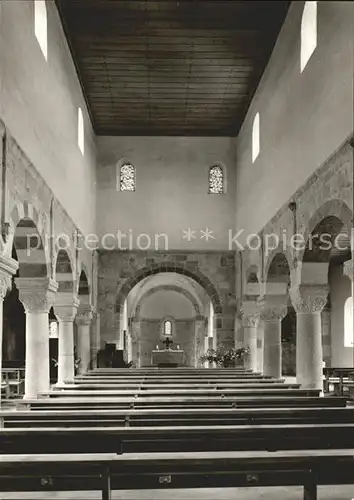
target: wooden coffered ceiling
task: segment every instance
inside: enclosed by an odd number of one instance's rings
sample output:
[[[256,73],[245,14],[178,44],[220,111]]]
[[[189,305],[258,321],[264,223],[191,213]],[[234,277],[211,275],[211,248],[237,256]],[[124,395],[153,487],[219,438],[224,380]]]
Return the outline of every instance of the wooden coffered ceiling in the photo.
[[[175,1],[169,0],[56,0],[65,31],[87,102],[95,130],[98,135],[138,135],[233,136],[237,134],[251,100],[268,60],[289,6],[288,1],[184,0]]]

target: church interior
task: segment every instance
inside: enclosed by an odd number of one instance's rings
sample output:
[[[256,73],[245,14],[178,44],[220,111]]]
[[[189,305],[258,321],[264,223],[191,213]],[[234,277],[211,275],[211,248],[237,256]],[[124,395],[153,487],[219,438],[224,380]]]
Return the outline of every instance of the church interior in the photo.
[[[354,498],[354,318],[353,313],[354,5],[351,1],[223,0],[0,0],[0,485],[0,499],[194,500],[198,499],[287,500],[349,500]]]

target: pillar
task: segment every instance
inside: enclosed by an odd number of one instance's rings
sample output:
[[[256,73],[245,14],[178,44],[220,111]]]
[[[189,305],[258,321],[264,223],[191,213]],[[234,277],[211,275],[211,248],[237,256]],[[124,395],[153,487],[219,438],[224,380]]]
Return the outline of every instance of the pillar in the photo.
[[[62,384],[66,382],[73,382],[75,374],[74,341],[73,322],[76,315],[79,302],[77,298],[71,295],[70,298],[64,298],[59,297],[54,307],[54,311],[59,323],[58,332],[58,384]]]
[[[249,349],[249,354],[245,358],[245,368],[257,372],[257,330],[259,319],[258,314],[253,314],[243,314],[242,321],[243,321],[244,337],[244,347]]]
[[[303,388],[310,388],[323,389],[322,348],[322,337],[321,312],[326,304],[329,289],[327,285],[300,285],[290,288],[290,296],[297,315],[296,352],[296,368],[297,380]]]
[[[26,352],[25,375],[25,398],[37,398],[39,393],[48,391],[50,387],[50,380],[49,339],[49,324],[48,313],[54,302],[57,288],[57,283],[53,280],[49,278],[16,278],[15,282],[19,292],[19,299],[22,303],[24,307],[26,315]]]
[[[328,302],[322,311],[321,315],[322,337],[323,360],[327,368],[331,366],[331,310],[330,306]]]
[[[353,296],[354,298],[354,272],[353,259],[352,259],[345,262],[344,261],[343,268],[343,274],[348,277],[351,281],[352,298]],[[354,388],[353,390],[352,387],[349,392],[354,393]],[[354,356],[352,362],[354,367]],[[354,310],[353,312],[353,320],[354,318]],[[353,357],[354,355],[354,347],[353,349]],[[352,393],[351,397],[353,397],[354,395]],[[353,248],[352,251],[353,253]]]
[[[264,343],[264,323],[261,319],[258,323],[257,328],[257,372],[262,373],[263,373],[264,355],[263,357]]]
[[[77,314],[75,319],[77,326],[77,355],[80,361],[79,366],[78,373],[86,373],[90,369],[91,357],[91,325],[93,314],[91,305],[80,305],[78,309]]]
[[[274,303],[265,301],[261,309],[261,318],[263,322],[264,333],[263,356],[263,374],[266,376],[271,376],[279,379],[282,375],[282,356],[281,333],[281,322],[287,313],[287,309],[286,305],[275,305]]]
[[[204,354],[204,340],[206,333],[206,322],[204,316],[197,316],[195,323],[195,346],[194,367],[203,367],[200,361],[200,357]]]
[[[2,355],[3,333],[3,301],[9,289],[11,289],[12,283],[12,277],[16,272],[18,268],[18,264],[17,261],[11,258],[0,255],[0,384],[2,379]],[[1,390],[0,392],[0,408],[1,406]]]
[[[140,333],[141,327],[140,318],[137,318],[132,320],[131,325],[132,347],[132,360],[135,366],[135,367],[140,368],[141,366],[140,349]]]

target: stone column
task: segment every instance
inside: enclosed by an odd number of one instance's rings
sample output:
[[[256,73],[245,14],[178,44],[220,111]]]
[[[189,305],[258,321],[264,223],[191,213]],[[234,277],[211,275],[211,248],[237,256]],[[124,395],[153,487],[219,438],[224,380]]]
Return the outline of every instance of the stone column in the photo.
[[[198,316],[196,317],[195,326],[195,359],[194,366],[197,367],[202,367],[202,365],[199,359],[200,357],[204,352],[204,340],[206,332],[205,323],[205,318],[202,316]]]
[[[331,309],[328,303],[323,310],[321,314],[322,336],[323,362],[324,361],[327,367],[331,367]]]
[[[91,351],[92,369],[93,369],[97,368],[98,364],[98,358],[97,360],[99,349],[100,351],[100,314],[96,312],[97,313],[93,313],[93,318],[91,324]]]
[[[296,360],[296,366],[297,380],[303,388],[312,388],[323,389],[323,375],[322,364],[323,360],[322,349],[322,338],[321,313],[326,303],[329,290],[328,285],[301,285],[290,288],[290,296],[297,315]]]
[[[141,366],[140,347],[140,336],[141,326],[140,319],[134,319],[131,324],[132,340],[132,360],[135,366],[135,367],[139,368]]]
[[[54,302],[58,284],[53,280],[49,278],[16,278],[15,282],[19,292],[19,299],[23,303],[26,314],[26,354],[25,377],[25,398],[36,398],[40,392],[48,391],[50,387],[49,341],[49,324],[48,313]]]
[[[2,355],[3,333],[3,301],[7,293],[11,289],[12,283],[12,277],[16,272],[18,268],[18,263],[16,260],[0,255],[0,384],[2,379]],[[1,390],[0,392],[0,409],[1,407]]]
[[[245,358],[245,368],[257,372],[257,330],[259,319],[259,315],[254,313],[252,314],[244,314],[242,318],[243,322],[244,334],[244,347],[247,348],[247,346],[250,350],[249,354]]]
[[[282,356],[281,333],[281,322],[287,312],[286,305],[273,305],[275,304],[265,302],[261,309],[261,317],[264,327],[263,367],[263,374],[267,376],[271,376],[279,379],[282,375]]]
[[[62,384],[66,382],[73,382],[75,374],[74,359],[74,341],[73,322],[76,315],[79,302],[77,298],[71,296],[70,300],[58,300],[54,307],[54,311],[59,323],[58,334],[59,338],[58,341],[58,384]]]
[[[79,373],[86,373],[90,369],[91,357],[91,325],[93,314],[91,305],[80,305],[75,319],[77,326],[77,355],[80,360],[79,369]],[[59,341],[60,344],[60,338]]]
[[[257,372],[262,373],[263,373],[264,359],[264,323],[261,319],[258,323],[257,328]]]

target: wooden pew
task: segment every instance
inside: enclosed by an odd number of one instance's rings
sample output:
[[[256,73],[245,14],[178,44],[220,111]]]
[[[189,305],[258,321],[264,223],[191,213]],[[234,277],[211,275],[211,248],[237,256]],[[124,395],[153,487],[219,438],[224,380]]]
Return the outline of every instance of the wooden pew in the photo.
[[[144,408],[148,409],[187,408],[250,408],[273,407],[346,407],[346,398],[334,397],[283,397],[265,397],[261,398],[247,397],[210,399],[210,398],[132,398],[81,398],[57,398],[27,399],[17,400],[16,404],[18,409],[24,408],[36,410],[59,409],[95,410],[104,409],[139,409]]]
[[[190,488],[225,487],[294,486],[304,486],[304,500],[317,500],[317,486],[333,484],[353,484],[354,450],[311,451],[303,450],[287,452],[239,452],[172,454],[167,453],[158,455],[140,454],[117,456],[103,455],[102,457],[92,456],[69,455],[56,457],[40,456],[0,456],[0,490],[5,492],[16,491],[101,491],[101,500],[111,500],[111,492],[115,490]]]
[[[90,390],[99,391],[111,391],[111,390],[128,392],[131,391],[155,391],[160,392],[161,390],[182,393],[180,392],[213,390],[214,391],[232,390],[243,389],[261,389],[262,391],[266,389],[300,389],[300,384],[282,383],[252,383],[254,382],[239,384],[241,383],[227,383],[225,384],[218,382],[214,384],[171,384],[167,383],[162,385],[148,384],[97,384],[85,383],[63,384],[54,386],[52,390],[59,391],[65,391],[69,390],[84,391]]]
[[[243,408],[233,409],[229,408],[209,409],[180,409],[148,410],[144,409],[136,410],[103,410],[89,411],[70,410],[20,411],[0,411],[0,427],[6,428],[21,427],[81,427],[85,426],[94,427],[101,427],[158,426],[163,427],[183,425],[199,426],[204,425],[245,425],[311,423],[354,423],[354,408],[337,408]]]
[[[53,390],[46,392],[40,393],[40,397],[58,398],[63,397],[85,397],[90,398],[103,397],[113,397],[117,398],[124,397],[146,398],[161,397],[167,397],[171,399],[175,397],[189,397],[198,398],[196,397],[211,398],[232,397],[236,398],[250,396],[248,397],[260,398],[272,396],[274,397],[289,396],[295,397],[308,396],[318,397],[321,391],[316,389],[268,388],[252,389],[247,387],[240,389],[224,389],[220,390],[210,389],[202,389],[204,390],[193,389],[171,390],[167,389],[145,390],[97,390]]]
[[[206,386],[208,387],[216,385],[223,386],[232,386],[236,384],[240,385],[251,384],[259,384],[263,385],[278,384],[285,384],[285,379],[279,379],[248,378],[238,379],[195,379],[179,380],[159,379],[158,381],[152,380],[136,379],[116,379],[113,377],[105,379],[99,378],[85,378],[75,377],[74,381],[64,381],[63,385],[70,384],[85,385],[100,386],[98,385],[117,386],[126,386],[143,385],[147,387],[153,387],[170,386],[181,387]],[[295,383],[291,385],[299,385]]]
[[[348,367],[344,368],[336,367],[324,367],[323,370],[323,374],[325,378],[324,383],[324,392],[326,393],[330,392],[330,385],[334,385],[335,389],[334,393],[340,396],[343,396],[344,392],[344,386],[345,388],[344,382],[348,382],[350,380],[350,376],[354,374],[354,367]]]
[[[8,428],[0,429],[0,454],[30,454],[34,452],[43,454],[70,453],[74,451],[78,453],[142,453],[208,451],[240,451],[263,450],[271,451],[299,449],[343,449],[354,448],[354,423],[324,423],[320,424],[297,424],[206,426],[133,427],[89,427],[67,428],[62,427],[48,428]]]

